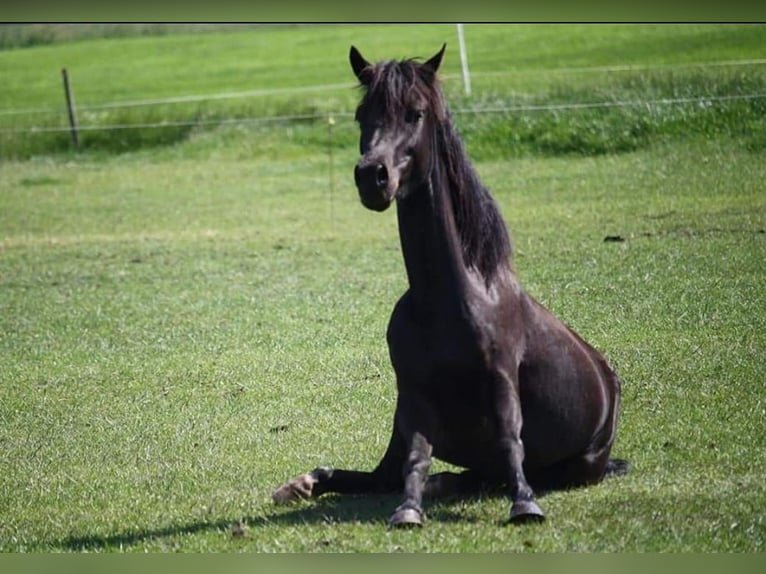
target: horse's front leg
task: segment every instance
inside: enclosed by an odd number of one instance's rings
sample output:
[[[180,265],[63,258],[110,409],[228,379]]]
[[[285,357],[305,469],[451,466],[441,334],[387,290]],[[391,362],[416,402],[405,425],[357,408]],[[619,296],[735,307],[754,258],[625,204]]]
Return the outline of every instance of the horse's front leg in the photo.
[[[435,418],[428,404],[419,397],[411,394],[400,394],[398,399],[396,424],[407,445],[407,458],[403,466],[404,490],[404,501],[396,508],[389,521],[389,527],[400,527],[421,526],[425,517],[422,507],[422,500],[428,477],[431,461],[433,436],[435,431]]]
[[[510,521],[516,523],[544,520],[544,513],[536,502],[533,492],[527,481],[523,470],[524,452],[524,446],[521,439],[522,417],[518,388],[518,377],[514,378],[500,371],[494,381],[494,413],[498,437],[499,454],[508,483],[512,500],[512,506],[510,512]]]

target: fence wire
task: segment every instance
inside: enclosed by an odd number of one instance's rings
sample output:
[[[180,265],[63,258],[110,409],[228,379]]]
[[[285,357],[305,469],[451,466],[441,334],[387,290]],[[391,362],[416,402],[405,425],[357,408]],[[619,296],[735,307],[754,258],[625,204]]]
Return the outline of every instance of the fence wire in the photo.
[[[504,114],[610,108],[643,107],[649,109],[660,106],[691,104],[702,106],[709,106],[716,102],[766,99],[766,93],[733,95],[669,98],[649,100],[588,102],[536,105],[498,106],[452,109],[453,114]],[[354,114],[350,112],[333,113],[322,113],[272,116],[264,117],[245,117],[173,121],[164,121],[145,123],[90,125],[77,125],[77,131],[102,131],[136,129],[147,129],[189,127],[240,124],[262,125],[293,122],[327,120],[331,118],[351,118]],[[22,128],[8,128],[0,129],[1,134],[31,133],[36,134],[56,132],[70,132],[72,128],[68,126],[33,126]]]
[[[162,105],[169,105],[209,101],[319,92],[354,88],[354,83],[336,83],[308,86],[249,90],[234,92],[225,92],[213,94],[187,95],[164,98],[155,98],[81,105],[76,106],[78,111],[100,111],[114,109]],[[742,67],[766,65],[766,59],[745,59],[737,60],[667,64],[639,65],[635,64],[583,67],[560,68],[541,70],[521,70],[477,71],[471,72],[471,77],[501,77],[516,76],[531,77],[543,75],[556,75],[602,73],[619,73],[658,70],[664,70],[715,67]],[[0,116],[47,114],[60,114],[62,109],[55,107],[49,108],[26,108],[0,109]],[[461,76],[457,74],[442,74],[442,79],[448,81],[459,81]]]
[[[766,98],[766,93],[687,97],[631,101],[580,102],[556,104],[476,107],[468,107],[451,110],[453,114],[503,114],[546,112],[607,108],[644,107],[648,109],[659,106],[693,104],[704,106],[719,102],[742,100],[754,100]],[[76,132],[139,129],[154,129],[241,124],[258,125],[325,120],[331,118],[346,118],[354,116],[351,112],[342,111],[335,113],[329,112],[306,114],[248,117],[244,116],[207,119],[181,120],[112,124],[93,124],[77,125]],[[329,91],[354,88],[354,84],[346,83],[331,84],[286,88],[263,89],[202,95],[188,95],[166,98],[158,98],[85,105],[78,105],[76,111],[85,113],[127,108],[180,104],[210,101]],[[663,65],[623,65],[565,68],[549,70],[473,72],[472,76],[524,76],[584,73],[612,73],[689,68],[747,66],[766,65],[766,59],[740,60]],[[31,126],[0,128],[0,134],[39,134],[72,131],[72,125],[35,125]],[[0,117],[42,114],[63,115],[62,108],[0,109]],[[448,81],[459,80],[459,74],[444,74],[443,79]]]

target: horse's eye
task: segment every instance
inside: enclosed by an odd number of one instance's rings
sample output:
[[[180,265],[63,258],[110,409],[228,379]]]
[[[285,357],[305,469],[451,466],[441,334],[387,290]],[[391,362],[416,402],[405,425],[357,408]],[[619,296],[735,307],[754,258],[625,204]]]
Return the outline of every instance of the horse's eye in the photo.
[[[420,110],[408,109],[405,115],[405,123],[416,123],[423,118],[424,112]]]

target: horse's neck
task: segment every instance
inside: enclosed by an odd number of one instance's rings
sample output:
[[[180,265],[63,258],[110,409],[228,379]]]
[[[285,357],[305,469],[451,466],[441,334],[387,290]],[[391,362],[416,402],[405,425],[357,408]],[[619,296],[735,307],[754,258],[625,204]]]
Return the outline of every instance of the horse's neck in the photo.
[[[435,306],[442,306],[447,302],[460,304],[465,295],[468,279],[450,196],[449,189],[435,189],[429,181],[420,189],[413,190],[407,198],[398,202],[398,217],[401,246],[410,287],[410,293],[420,308],[426,309]]]

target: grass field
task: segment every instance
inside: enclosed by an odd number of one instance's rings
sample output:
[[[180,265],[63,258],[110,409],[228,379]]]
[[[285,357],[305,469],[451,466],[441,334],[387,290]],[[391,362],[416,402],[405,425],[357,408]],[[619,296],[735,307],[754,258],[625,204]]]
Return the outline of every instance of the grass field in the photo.
[[[431,503],[422,531],[388,531],[384,525],[398,497],[328,498],[282,508],[271,505],[270,490],[291,476],[319,465],[372,469],[388,441],[395,389],[383,337],[391,307],[406,286],[393,211],[375,215],[359,206],[351,175],[356,156],[353,122],[338,115],[331,171],[325,122],[193,127],[163,143],[150,132],[122,147],[107,143],[108,131],[78,154],[60,146],[6,137],[0,159],[0,548],[3,552],[80,551],[348,552],[763,551],[766,537],[766,399],[763,360],[766,347],[766,173],[762,101],[591,112],[556,112],[457,117],[482,177],[498,199],[515,241],[517,272],[526,288],[607,355],[624,380],[621,422],[613,454],[632,461],[633,473],[588,489],[550,494],[539,500],[549,518],[545,524],[519,528],[504,526],[509,504],[502,496]],[[76,69],[78,101],[83,104],[201,93],[351,82],[345,54],[352,41],[371,59],[430,54],[448,40],[447,88],[454,107],[491,103],[581,101],[628,98],[638,101],[702,90],[705,96],[753,93],[765,84],[763,64],[689,67],[691,63],[763,59],[765,27],[467,27],[476,99],[462,97],[453,27],[364,27],[308,27],[80,40],[0,51],[0,72],[7,83],[0,109],[60,106],[60,66]],[[209,113],[346,112],[357,98],[353,89],[282,96],[224,103]],[[506,123],[529,128],[531,142],[509,143]],[[646,128],[621,147],[608,147],[619,134],[639,124]],[[575,68],[634,65],[628,72],[571,71]],[[132,110],[127,121],[165,112]],[[231,534],[241,520],[245,536]]]

